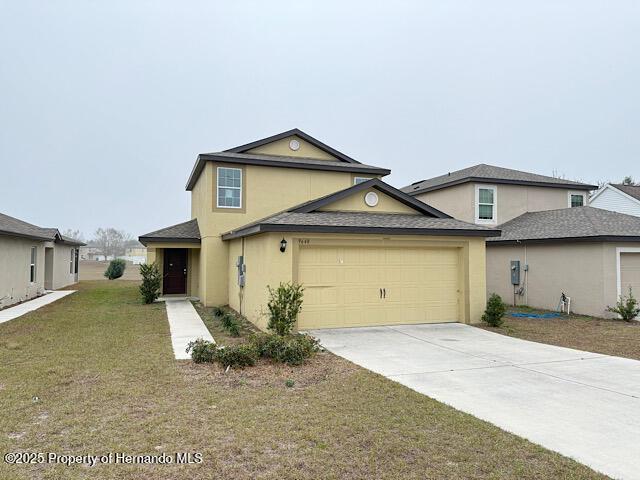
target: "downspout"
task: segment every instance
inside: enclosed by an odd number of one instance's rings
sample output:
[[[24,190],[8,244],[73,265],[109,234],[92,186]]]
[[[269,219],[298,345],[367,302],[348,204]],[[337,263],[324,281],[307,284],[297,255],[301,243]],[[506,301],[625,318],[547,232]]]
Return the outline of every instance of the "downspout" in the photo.
[[[243,313],[243,309],[244,291],[244,285],[240,285],[239,288],[239,313],[242,317]],[[245,237],[241,237],[241,253],[243,260],[243,269],[246,264],[246,263],[244,255],[245,255]],[[246,278],[245,281],[246,283]]]
[[[525,305],[529,306],[528,297],[528,273],[529,269],[527,257],[527,244],[524,244],[524,269],[525,267],[524,273]]]

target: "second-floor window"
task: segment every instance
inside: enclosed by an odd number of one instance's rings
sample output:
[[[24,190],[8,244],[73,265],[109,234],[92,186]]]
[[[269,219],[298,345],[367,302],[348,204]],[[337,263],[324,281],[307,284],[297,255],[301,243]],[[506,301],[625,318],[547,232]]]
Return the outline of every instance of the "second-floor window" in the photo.
[[[571,193],[570,191],[569,196],[569,207],[573,208],[574,207],[580,207],[585,205],[585,194],[583,193]]]
[[[222,208],[242,208],[242,170],[238,168],[217,167],[217,207]]]
[[[476,187],[476,223],[486,223],[495,224],[497,216],[496,213],[496,188],[493,186],[477,186]]]

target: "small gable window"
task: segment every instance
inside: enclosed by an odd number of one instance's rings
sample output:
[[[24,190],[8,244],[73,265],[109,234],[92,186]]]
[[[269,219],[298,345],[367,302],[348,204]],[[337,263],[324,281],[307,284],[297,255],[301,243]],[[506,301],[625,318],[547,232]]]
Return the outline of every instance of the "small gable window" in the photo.
[[[492,186],[476,185],[476,223],[482,223],[493,224],[497,223],[496,206],[496,187]]]
[[[242,208],[242,170],[238,168],[217,167],[217,207],[222,208]]]
[[[372,179],[371,177],[354,177],[354,185],[355,185],[366,182]]]
[[[571,193],[570,191],[569,196],[569,207],[573,208],[574,207],[580,207],[584,206],[585,202],[585,195],[582,193]]]

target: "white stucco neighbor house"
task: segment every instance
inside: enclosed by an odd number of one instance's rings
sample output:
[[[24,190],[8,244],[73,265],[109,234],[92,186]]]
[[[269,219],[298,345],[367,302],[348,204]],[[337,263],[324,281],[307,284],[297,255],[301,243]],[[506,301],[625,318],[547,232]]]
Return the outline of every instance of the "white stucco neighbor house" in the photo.
[[[640,216],[640,185],[610,184],[609,182],[593,194],[589,202],[591,206],[598,208],[604,209],[635,216]]]
[[[43,228],[0,213],[0,309],[42,295],[47,290],[53,290],[62,288],[78,281],[79,249],[84,243],[62,235],[57,228]]]

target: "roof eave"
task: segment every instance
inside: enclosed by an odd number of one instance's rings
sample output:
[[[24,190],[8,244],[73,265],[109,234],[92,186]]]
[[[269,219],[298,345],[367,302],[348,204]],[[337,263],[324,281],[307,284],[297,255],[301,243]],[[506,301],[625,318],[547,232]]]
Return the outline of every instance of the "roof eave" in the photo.
[[[5,236],[17,237],[22,238],[46,242],[47,241],[52,241],[52,238],[34,235],[18,233],[16,232],[4,230],[0,230],[0,235]]]
[[[349,163],[341,164],[337,163],[333,165],[328,161],[326,165],[322,164],[307,164],[301,163],[285,162],[274,160],[235,158],[211,154],[200,154],[198,157],[188,181],[186,185],[186,190],[189,191],[193,189],[207,161],[224,163],[276,167],[277,168],[288,168],[327,171],[341,171],[349,173],[359,173],[373,175],[388,175],[392,172],[388,169],[376,167],[370,168],[358,167],[359,163]]]
[[[423,188],[412,191],[406,193],[412,196],[458,185],[466,183],[487,183],[513,185],[532,186],[554,188],[558,188],[589,191],[597,189],[599,186],[586,184],[556,183],[552,183],[532,181],[525,181],[495,178],[475,177],[466,177],[441,184]]]
[[[488,241],[486,246],[497,245],[508,245],[531,244],[554,243],[563,243],[586,242],[596,243],[603,242],[640,242],[640,236],[601,235],[596,235],[592,236],[568,237],[539,238],[519,239],[509,239],[501,240],[498,238]]]
[[[420,228],[367,227],[339,226],[313,225],[279,224],[259,224],[246,229],[242,229],[226,233],[222,235],[222,240],[226,241],[258,234],[270,232],[329,233],[364,234],[405,235],[459,236],[486,237],[501,236],[500,230],[450,229]]]
[[[150,237],[140,236],[137,240],[146,247],[148,243],[176,243],[197,244],[201,244],[201,239],[195,238],[166,237]]]

